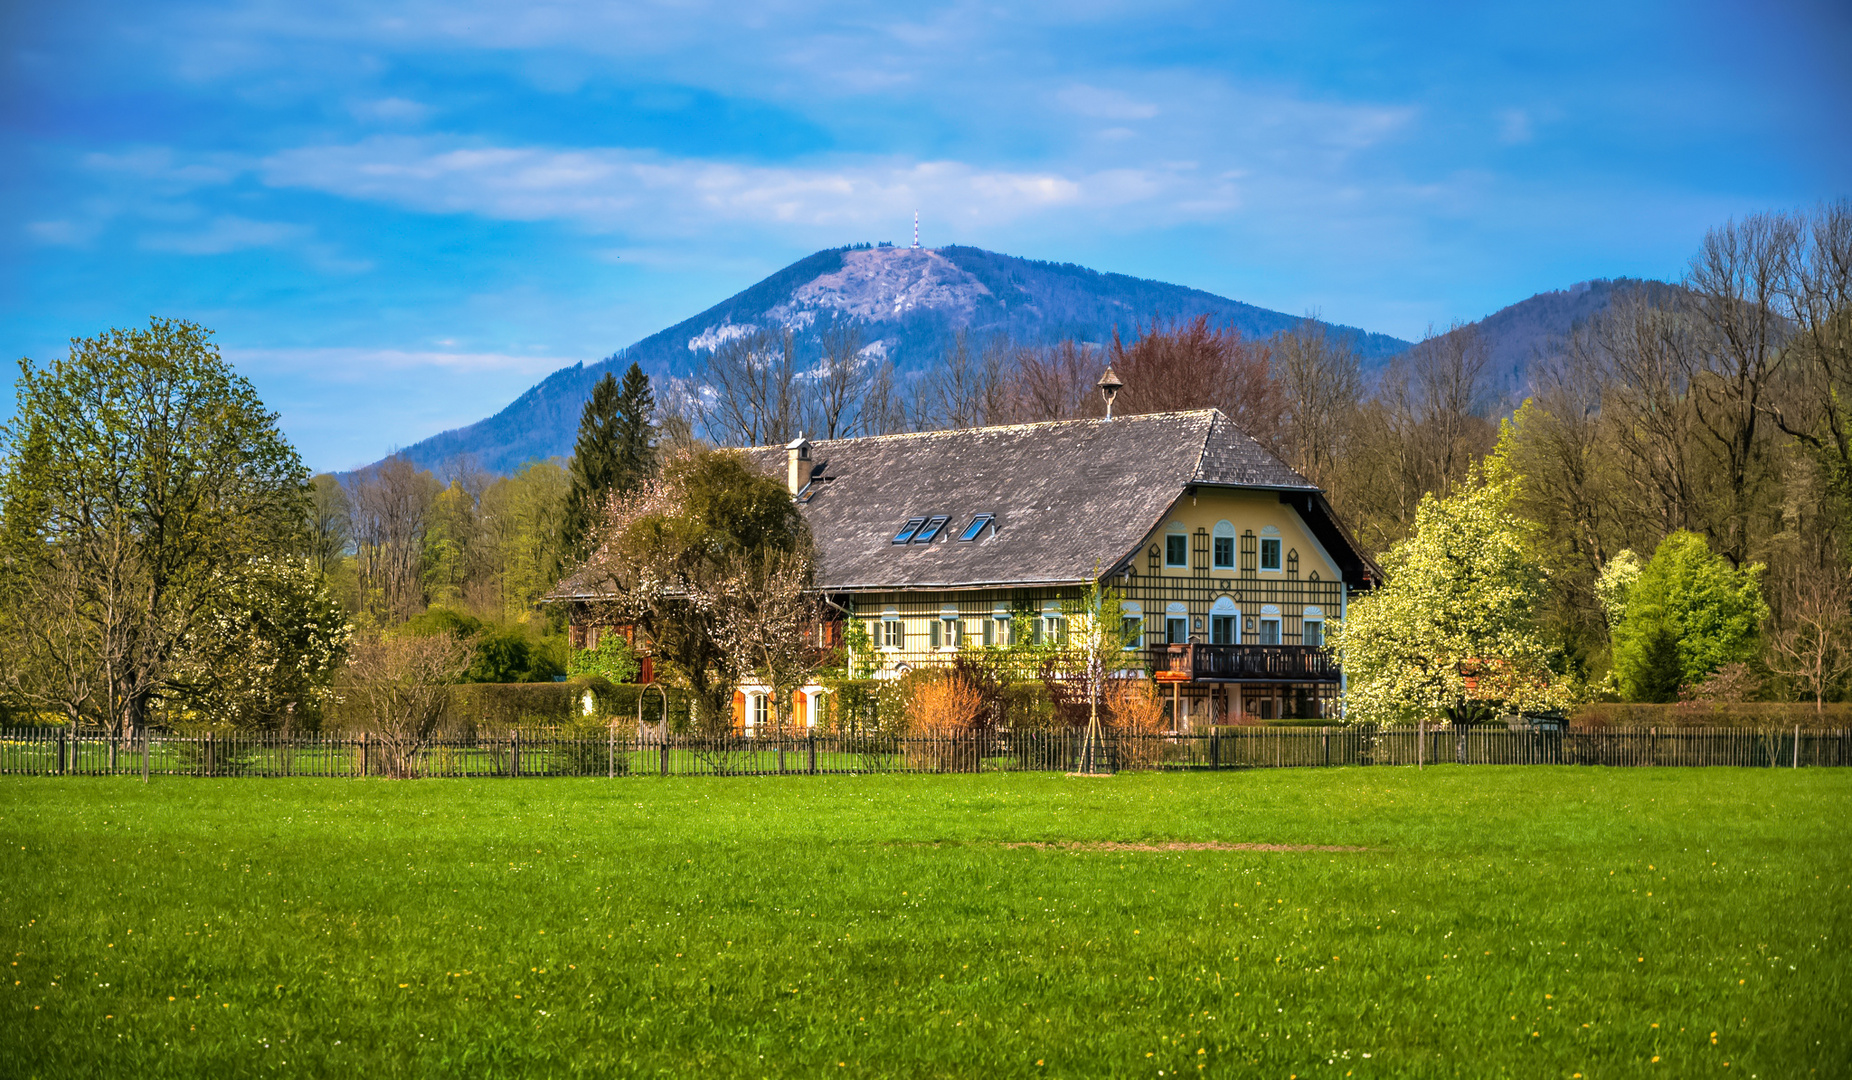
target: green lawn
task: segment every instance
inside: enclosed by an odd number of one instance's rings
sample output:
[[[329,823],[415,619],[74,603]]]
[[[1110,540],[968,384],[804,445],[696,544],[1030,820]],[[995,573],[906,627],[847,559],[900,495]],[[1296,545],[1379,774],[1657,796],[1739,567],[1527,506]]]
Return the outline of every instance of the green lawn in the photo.
[[[34,1076],[459,1075],[1072,1076],[1844,1077],[1852,1072],[1852,770],[1451,768],[1263,771],[1080,779],[1048,775],[417,781],[0,778],[0,932],[12,974],[0,1000],[0,1076]],[[1019,841],[1173,841],[1365,846],[1366,852],[1009,847]]]

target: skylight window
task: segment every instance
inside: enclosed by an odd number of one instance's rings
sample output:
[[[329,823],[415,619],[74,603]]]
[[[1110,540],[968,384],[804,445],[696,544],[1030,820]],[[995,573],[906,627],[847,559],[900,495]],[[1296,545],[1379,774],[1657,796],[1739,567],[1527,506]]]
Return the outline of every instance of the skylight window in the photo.
[[[916,517],[908,520],[895,535],[891,541],[895,544],[906,544],[912,539],[926,521],[925,517]]]
[[[977,539],[981,534],[984,528],[990,525],[994,520],[994,514],[978,514],[959,537],[960,541],[971,541]]]
[[[913,543],[930,543],[936,538],[948,519],[946,515],[938,515],[929,519],[913,538]]]

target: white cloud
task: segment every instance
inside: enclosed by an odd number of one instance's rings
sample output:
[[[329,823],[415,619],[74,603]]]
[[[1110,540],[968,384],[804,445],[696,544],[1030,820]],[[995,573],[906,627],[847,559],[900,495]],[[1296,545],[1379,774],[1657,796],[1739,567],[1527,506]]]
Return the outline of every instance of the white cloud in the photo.
[[[1499,114],[1500,126],[1500,142],[1509,145],[1523,144],[1531,142],[1534,136],[1532,121],[1530,115],[1522,109],[1508,109]]]
[[[706,231],[722,223],[865,228],[889,224],[920,207],[936,207],[938,216],[967,226],[1001,223],[1073,206],[1108,208],[1156,200],[1178,185],[1180,173],[1158,169],[996,171],[962,162],[860,157],[808,166],[758,166],[677,157],[620,148],[571,149],[490,146],[437,138],[382,136],[347,145],[298,148],[274,155],[259,166],[266,183],[397,205],[425,212],[471,214],[511,220],[570,220],[595,229],[621,228],[641,234]]]
[[[1137,101],[1120,91],[1081,84],[1062,89],[1057,96],[1059,101],[1076,114],[1094,119],[1121,120],[1151,119],[1160,113],[1158,105]]]
[[[367,122],[386,124],[416,124],[425,119],[432,111],[430,107],[415,101],[398,97],[389,97],[380,99],[353,103],[349,108],[354,118]]]
[[[60,219],[27,223],[24,227],[27,234],[40,243],[56,246],[80,247],[88,243],[100,231],[101,225],[95,221],[83,222]]]
[[[147,234],[142,237],[141,244],[146,249],[197,255],[216,255],[244,249],[291,246],[308,238],[311,230],[301,225],[253,220],[232,215],[224,215],[214,219],[201,230],[187,232],[173,231]]]
[[[309,374],[334,380],[368,382],[385,373],[479,374],[486,373],[531,377],[544,375],[585,359],[515,353],[351,347],[324,347],[316,348],[226,348],[223,355],[239,367],[272,374]]]

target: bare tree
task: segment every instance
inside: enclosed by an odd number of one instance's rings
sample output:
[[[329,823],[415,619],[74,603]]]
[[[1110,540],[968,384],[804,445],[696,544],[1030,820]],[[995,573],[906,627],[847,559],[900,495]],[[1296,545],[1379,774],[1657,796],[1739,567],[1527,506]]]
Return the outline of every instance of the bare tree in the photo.
[[[799,374],[792,331],[785,329],[779,332],[753,331],[723,341],[708,358],[705,374],[706,428],[714,438],[726,445],[750,446],[780,444],[795,437],[801,417]]]
[[[1345,458],[1348,440],[1355,427],[1355,416],[1363,395],[1361,364],[1350,336],[1333,337],[1326,326],[1310,315],[1293,329],[1279,333],[1271,341],[1271,355],[1284,403],[1285,441],[1290,465],[1337,500],[1339,496],[1339,463]]]
[[[813,629],[825,619],[825,610],[814,592],[816,569],[814,553],[806,546],[790,551],[771,549],[741,556],[730,572],[708,583],[709,593],[697,599],[716,613],[714,638],[737,682],[759,682],[771,689],[774,732],[782,734],[790,727],[792,697],[811,677],[825,658]]]
[[[1824,701],[1852,671],[1852,591],[1842,571],[1810,572],[1797,568],[1780,593],[1782,619],[1771,624],[1766,658],[1770,669],[1790,680],[1798,690],[1813,697],[1817,712],[1823,711]]]
[[[1084,344],[1071,339],[1065,339],[1053,345],[1024,347],[1016,350],[1009,390],[1003,395],[1008,416],[999,418],[1014,422],[1033,422],[1076,418],[1085,415],[1097,396],[1094,387],[1103,366],[1094,351]]]
[[[921,380],[914,427],[921,429],[959,429],[980,426],[996,421],[1002,395],[1000,385],[1003,379],[1003,349],[992,345],[975,354],[967,331],[960,329],[939,365]]]
[[[1788,269],[1793,265],[1801,236],[1800,222],[1789,215],[1757,215],[1710,230],[1685,279],[1681,308],[1691,316],[1699,331],[1684,340],[1689,348],[1683,355],[1696,422],[1693,428],[1707,442],[1722,467],[1724,510],[1710,530],[1731,562],[1741,566],[1750,560],[1752,494],[1763,459],[1764,440],[1757,437],[1768,403],[1771,377],[1790,329],[1779,310]]]
[[[1135,328],[1138,337],[1128,345],[1116,330],[1108,350],[1111,364],[1125,385],[1114,408],[1122,414],[1131,414],[1217,408],[1264,445],[1275,449],[1281,442],[1280,421],[1284,405],[1279,385],[1272,376],[1270,352],[1266,343],[1246,340],[1234,327],[1214,326],[1205,314],[1191,319],[1164,322],[1154,317],[1149,324]],[[1103,408],[1096,394],[1090,394],[1089,412]]]
[[[347,552],[351,537],[350,531],[352,512],[346,490],[339,478],[331,474],[319,474],[311,482],[311,496],[309,530],[309,553],[311,564],[319,574],[327,574],[332,566]]]
[[[453,685],[460,679],[473,657],[470,643],[454,634],[423,636],[379,636],[353,644],[340,688],[343,697],[359,702],[366,731],[380,748],[386,774],[400,779],[417,775],[417,756],[435,735],[447,714]]]
[[[420,470],[402,455],[395,455],[350,477],[347,495],[352,509],[352,531],[363,608],[384,622],[400,622],[423,609],[424,601],[422,576],[425,533],[429,515],[439,489],[432,474]]]
[[[805,412],[809,429],[815,438],[830,441],[863,433],[863,421],[868,410],[870,387],[874,374],[869,358],[862,355],[862,334],[860,324],[847,318],[832,321],[820,331],[822,354],[811,378]]]

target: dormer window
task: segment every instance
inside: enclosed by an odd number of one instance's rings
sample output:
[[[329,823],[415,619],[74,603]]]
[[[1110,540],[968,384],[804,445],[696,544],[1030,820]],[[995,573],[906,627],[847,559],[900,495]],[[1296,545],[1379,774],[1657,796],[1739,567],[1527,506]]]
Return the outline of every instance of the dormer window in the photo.
[[[913,543],[924,544],[931,543],[940,533],[949,518],[944,515],[940,515],[929,518],[913,538]]]
[[[960,542],[973,541],[981,535],[985,527],[989,526],[994,520],[994,514],[978,514],[959,537]]]
[[[926,517],[916,517],[908,520],[893,537],[892,544],[905,544],[910,541],[926,522]]]

